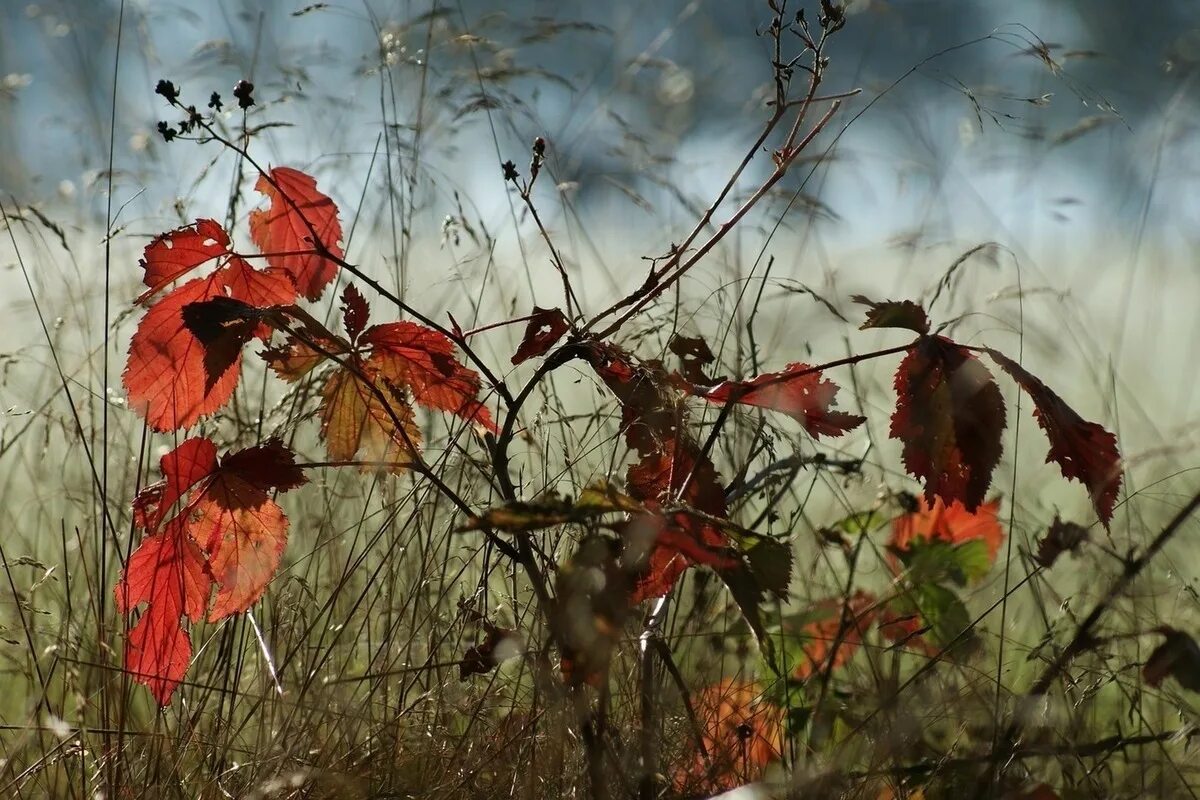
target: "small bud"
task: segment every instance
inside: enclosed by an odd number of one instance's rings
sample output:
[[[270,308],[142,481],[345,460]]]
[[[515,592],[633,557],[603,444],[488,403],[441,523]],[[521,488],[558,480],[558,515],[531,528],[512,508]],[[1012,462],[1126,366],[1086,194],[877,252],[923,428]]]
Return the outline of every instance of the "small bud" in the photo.
[[[511,160],[507,160],[502,165],[503,175],[505,181],[515,181],[520,176],[515,164]]]
[[[165,121],[159,121],[157,124],[157,130],[166,142],[172,141],[177,135],[176,131]]]
[[[170,81],[165,79],[161,79],[156,83],[155,93],[164,97],[169,103],[173,104],[178,101],[179,93],[177,87]]]
[[[254,84],[246,80],[240,80],[234,85],[233,94],[238,100],[239,108],[244,110],[256,104],[253,97]]]
[[[182,133],[191,133],[201,121],[201,117],[194,105],[190,105],[186,108],[187,118],[179,123],[179,128]]]
[[[213,109],[218,112],[222,110],[222,102],[219,93],[214,91],[211,95],[208,104],[208,108]]]

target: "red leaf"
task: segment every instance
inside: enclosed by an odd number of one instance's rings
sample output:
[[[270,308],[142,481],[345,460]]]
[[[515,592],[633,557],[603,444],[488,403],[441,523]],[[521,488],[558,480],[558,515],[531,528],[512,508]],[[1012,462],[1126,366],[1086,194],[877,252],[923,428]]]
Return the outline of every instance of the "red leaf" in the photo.
[[[135,525],[148,531],[156,531],[176,502],[183,499],[192,487],[215,469],[217,462],[217,450],[210,440],[202,438],[190,438],[160,458],[160,468],[164,478],[158,482],[143,488],[133,500]]]
[[[1045,384],[1018,364],[997,351],[988,349],[989,355],[1029,394],[1035,405],[1035,417],[1049,439],[1050,448],[1046,461],[1057,462],[1064,477],[1080,481],[1087,489],[1096,513],[1106,527],[1111,520],[1122,481],[1121,462],[1116,437],[1098,424],[1084,420]]]
[[[911,330],[923,336],[929,332],[929,322],[925,311],[921,305],[911,301],[894,301],[890,300],[879,302],[872,301],[861,295],[855,295],[851,298],[854,302],[869,306],[866,321],[860,326],[860,330],[875,328],[901,328]]]
[[[124,663],[126,670],[133,675],[135,680],[146,685],[160,706],[168,705],[174,692],[185,675],[191,659],[191,642],[188,633],[183,629],[178,615],[173,613],[164,604],[150,607],[127,634]]]
[[[315,180],[305,173],[287,167],[275,167],[268,176],[260,176],[254,188],[271,199],[270,209],[252,211],[249,219],[251,236],[255,243],[267,256],[268,263],[289,273],[302,296],[312,301],[319,299],[325,287],[335,277],[337,265],[321,251],[338,258],[344,257],[344,252],[339,244],[342,234],[337,207],[329,197],[317,190]]]
[[[627,470],[627,485],[630,495],[655,510],[667,505],[684,504],[714,517],[727,517],[724,493],[713,464],[685,431],[686,408],[660,364],[640,362],[614,345],[595,343],[584,354],[593,368],[622,404],[623,429],[628,443],[643,456]],[[657,512],[634,520],[624,528],[625,552],[624,557],[631,565],[642,565],[630,600],[632,604],[668,593],[683,572],[698,559],[719,568],[729,566],[723,555],[729,545],[726,535],[714,526],[682,511],[669,520]]]
[[[561,309],[545,309],[535,306],[518,349],[511,360],[514,365],[544,354],[569,330],[570,324]]]
[[[233,258],[223,267],[207,277],[192,280],[171,291],[150,308],[140,322],[131,340],[123,381],[128,392],[130,406],[143,415],[154,430],[165,431],[191,426],[201,418],[218,410],[232,396],[240,375],[241,352],[236,353],[222,374],[211,377],[206,367],[207,349],[185,325],[183,310],[186,306],[219,297],[237,299],[257,308],[290,303],[295,298],[295,287],[287,275],[273,270],[257,271],[240,258]],[[260,329],[257,333],[265,338],[266,332]]]
[[[187,669],[191,651],[190,640],[181,625],[181,617],[185,616],[194,621],[202,618],[212,581],[201,551],[187,535],[183,518],[177,517],[171,520],[161,532],[146,538],[132,555],[116,588],[115,598],[118,610],[125,613],[144,601],[149,607],[129,633],[126,644],[125,665],[138,681],[148,686],[160,705],[166,705]]]
[[[908,472],[925,481],[925,498],[931,505],[937,496],[949,503],[960,501],[972,512],[983,501],[1002,450],[1001,435],[1005,425],[1003,398],[990,373],[976,357],[950,340],[939,336],[924,336],[914,345],[900,364],[895,376],[897,406],[891,422],[891,437],[903,441],[903,461]]]
[[[134,302],[139,305],[156,292],[176,279],[208,261],[231,254],[229,248],[230,240],[228,235],[218,223],[210,219],[199,219],[195,223],[158,236],[145,248],[140,264],[144,272],[143,281],[149,288]]]
[[[908,550],[914,542],[940,540],[954,545],[973,540],[983,540],[987,547],[989,559],[994,561],[1006,535],[998,520],[999,498],[980,505],[975,512],[968,511],[961,502],[955,502],[947,506],[939,496],[931,505],[923,498],[917,498],[918,508],[914,511],[896,518],[892,523],[892,535],[888,545],[899,550]]]
[[[372,349],[366,366],[398,386],[409,390],[415,402],[424,406],[453,413],[494,433],[499,432],[489,410],[476,399],[482,385],[477,373],[463,365],[455,358],[453,342],[441,332],[410,322],[404,321],[373,326],[362,335],[360,342]]]
[[[686,406],[660,363],[639,361],[630,354],[613,345],[605,343],[592,343],[585,352],[585,356],[597,374],[620,402],[622,409],[622,428],[628,444],[644,456],[661,451],[667,442],[673,442],[680,437],[687,439],[682,426],[687,414]]]
[[[764,373],[747,382],[725,381],[709,389],[688,385],[686,391],[715,403],[734,402],[782,412],[797,420],[813,436],[840,436],[864,422],[864,417],[830,410],[835,404],[839,387],[805,364],[794,362],[778,373]]]
[[[268,492],[274,487],[283,492],[306,481],[289,450],[277,439],[229,455],[219,462],[212,442],[194,437],[160,459],[164,480],[143,490],[135,500],[135,520],[148,534],[131,557],[116,587],[117,608],[124,613],[145,602],[147,609],[126,640],[126,667],[165,705],[184,674],[192,650],[180,617],[195,621],[203,617],[214,583],[217,589],[216,601],[208,614],[210,621],[248,609],[259,597],[276,570],[286,541],[287,520]],[[180,511],[167,520],[168,513],[183,500]]]
[[[728,554],[729,540],[718,528],[685,512],[677,512],[668,517],[655,513],[636,518],[625,528],[626,558],[635,563],[646,561],[638,576],[630,602],[634,604],[667,594],[684,571],[694,563],[702,563],[717,569],[734,567],[740,562]],[[627,481],[629,494],[654,509],[670,504],[682,503],[714,517],[726,517],[727,511],[723,492],[714,466],[693,442],[671,440],[629,467]]]

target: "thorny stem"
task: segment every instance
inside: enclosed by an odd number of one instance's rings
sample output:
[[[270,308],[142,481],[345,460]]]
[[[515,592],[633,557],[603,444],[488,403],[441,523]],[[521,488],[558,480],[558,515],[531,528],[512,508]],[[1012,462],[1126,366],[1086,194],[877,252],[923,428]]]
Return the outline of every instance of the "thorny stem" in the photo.
[[[746,202],[699,248],[671,274],[655,278],[653,285],[614,322],[597,335],[601,338],[607,338],[617,331],[630,319],[681,278],[711,251],[758,203],[784,176],[795,159],[824,128],[841,107],[841,101],[835,101],[826,113],[798,145],[780,150],[780,163],[772,174]],[[673,262],[678,262],[678,254],[664,266],[663,272],[670,268]]]
[[[530,213],[543,240],[549,250],[551,261],[556,270],[559,274],[563,285],[563,294],[566,307],[566,314],[569,319],[575,319],[575,310],[582,310],[578,300],[575,295],[564,263],[537,210],[536,205],[532,200],[531,192],[538,173],[534,173],[533,177],[527,185],[519,189],[519,195]]]
[[[777,95],[772,115],[757,139],[700,220],[680,245],[672,247],[671,254],[663,265],[652,270],[642,287],[594,317],[584,327],[585,331],[593,328],[602,320],[626,307],[631,307],[618,320],[598,335],[603,339],[612,334],[649,302],[660,295],[716,246],[783,176],[794,161],[838,110],[841,101],[836,99],[823,118],[798,145],[796,139],[808,108],[816,101],[816,93],[823,76],[822,52],[825,39],[824,33],[820,43],[813,50],[814,65],[805,97],[791,104],[784,102],[785,88],[776,56]],[[750,163],[790,108],[799,105],[799,110],[785,143],[776,154],[776,169],[759,190],[694,254],[680,264],[690,246],[710,224],[717,209],[724,201]],[[776,30],[775,37],[777,54],[779,49],[779,36]]]

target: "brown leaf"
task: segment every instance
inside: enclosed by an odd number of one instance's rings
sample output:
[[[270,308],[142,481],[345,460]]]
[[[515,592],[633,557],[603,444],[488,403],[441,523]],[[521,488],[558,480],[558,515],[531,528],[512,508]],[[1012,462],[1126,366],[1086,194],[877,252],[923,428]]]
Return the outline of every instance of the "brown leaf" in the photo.
[[[501,661],[515,656],[520,652],[519,639],[515,631],[501,627],[482,619],[486,634],[483,641],[465,651],[459,663],[460,673],[460,681],[465,681],[472,676],[491,672]],[[514,644],[509,648],[503,648],[497,653],[497,647],[507,640]]]
[[[889,301],[875,302],[861,295],[853,295],[851,299],[855,302],[869,307],[865,322],[860,326],[860,330],[875,328],[899,328],[911,330],[923,336],[929,332],[929,322],[925,311],[921,305],[911,301]]]
[[[1143,679],[1152,687],[1159,687],[1166,677],[1172,676],[1185,688],[1195,692],[1200,692],[1200,647],[1190,635],[1167,626],[1161,626],[1155,631],[1165,635],[1166,639],[1150,655],[1143,667]]]
[[[680,372],[687,381],[698,386],[710,386],[718,381],[709,377],[707,373],[707,367],[715,361],[715,357],[705,340],[701,337],[689,337],[673,334],[668,344],[668,349],[679,357],[681,367]]]
[[[1057,514],[1046,535],[1039,541],[1037,552],[1034,558],[1035,562],[1047,569],[1051,567],[1062,553],[1069,551],[1076,554],[1089,537],[1088,528],[1073,522],[1062,521]]]

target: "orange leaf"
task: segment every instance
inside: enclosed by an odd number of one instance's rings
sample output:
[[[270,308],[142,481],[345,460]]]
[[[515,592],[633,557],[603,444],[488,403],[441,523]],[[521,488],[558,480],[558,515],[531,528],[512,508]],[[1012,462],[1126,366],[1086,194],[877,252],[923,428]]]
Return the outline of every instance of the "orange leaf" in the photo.
[[[245,611],[257,601],[276,572],[287,541],[288,519],[268,492],[273,487],[285,491],[306,482],[304,476],[294,465],[291,453],[276,439],[227,456],[202,493],[195,498],[190,526],[191,535],[207,553],[211,572],[218,589],[215,601],[209,612],[210,622]]]
[[[767,765],[781,756],[784,732],[784,715],[782,709],[762,699],[760,686],[728,678],[696,693],[691,699],[707,759],[698,751],[690,761],[676,768],[673,780],[676,791],[690,794],[726,791],[761,778]]]
[[[799,680],[806,680],[815,675],[847,664],[861,644],[867,630],[875,620],[877,599],[869,593],[858,589],[848,600],[837,596],[817,602],[812,609],[820,618],[805,625],[800,634],[804,641],[802,647],[806,659],[798,663],[794,669],[793,676]]]
[[[329,458],[337,460],[353,460],[361,454],[364,460],[397,464],[395,471],[401,470],[406,455],[414,455],[421,442],[421,436],[414,419],[412,409],[405,398],[381,379],[373,378],[373,385],[362,376],[369,376],[367,368],[356,355],[351,357],[360,375],[347,368],[339,368],[329,378],[323,390],[321,431]]]
[[[792,363],[780,372],[762,374],[747,382],[727,381],[708,389],[688,384],[685,388],[689,393],[718,404],[732,402],[764,408],[784,413],[801,423],[807,432],[816,438],[822,435],[840,436],[864,422],[865,417],[832,410],[839,387],[803,363]]]
[[[914,511],[896,518],[892,523],[892,535],[888,545],[899,550],[908,550],[916,541],[931,541],[938,540],[953,544],[979,539],[985,542],[990,560],[994,561],[1004,540],[1005,533],[998,519],[1000,499],[994,499],[980,505],[975,512],[968,511],[962,503],[956,501],[948,506],[940,498],[936,498],[931,506],[924,498],[917,498],[918,508]]]
[[[319,299],[325,288],[335,277],[337,266],[325,253],[338,258],[345,257],[339,242],[343,236],[337,208],[330,198],[318,190],[314,178],[300,171],[285,167],[277,167],[270,170],[269,177],[261,174],[254,188],[271,199],[270,209],[252,211],[249,218],[251,238],[267,257],[268,263],[289,273],[303,297],[313,301]]]
[[[1097,423],[1085,421],[1056,394],[1041,381],[1018,364],[997,351],[988,349],[989,355],[1004,369],[1033,400],[1035,405],[1035,417],[1049,439],[1050,448],[1046,461],[1057,462],[1064,477],[1080,481],[1086,487],[1096,513],[1106,528],[1111,520],[1122,481],[1121,462],[1116,437]]]
[[[937,496],[949,503],[960,501],[971,511],[983,501],[1002,450],[1001,436],[1006,420],[1002,396],[989,371],[969,352],[950,340],[939,336],[923,336],[910,350],[899,366],[895,376],[897,406],[891,422],[891,437],[903,441],[903,461],[908,472],[925,481],[925,497],[931,504]]]

